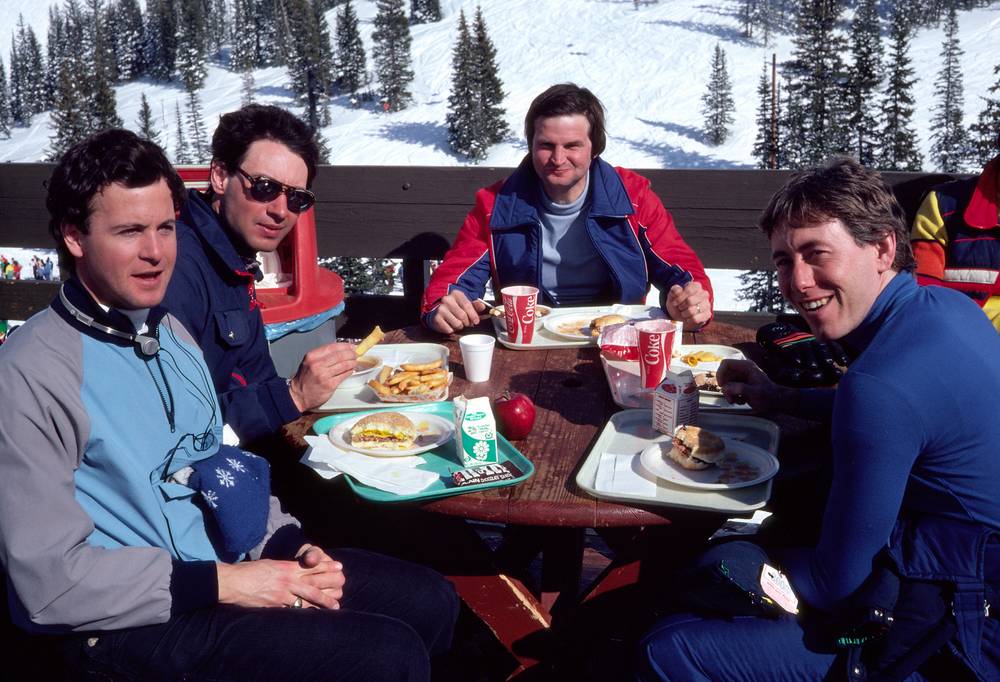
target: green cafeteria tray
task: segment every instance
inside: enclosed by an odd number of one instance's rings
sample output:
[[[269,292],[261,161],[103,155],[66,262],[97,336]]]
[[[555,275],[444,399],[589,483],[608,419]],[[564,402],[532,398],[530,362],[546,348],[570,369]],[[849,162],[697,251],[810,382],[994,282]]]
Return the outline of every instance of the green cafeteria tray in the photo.
[[[460,487],[453,485],[452,473],[463,468],[456,453],[454,441],[450,440],[441,446],[419,455],[426,463],[418,465],[418,469],[431,471],[439,474],[439,479],[420,492],[410,495],[399,495],[365,485],[355,480],[348,474],[344,474],[348,484],[358,496],[370,501],[385,502],[421,501],[512,485],[528,479],[534,472],[534,465],[498,432],[497,443],[501,462],[510,461],[521,471],[521,475],[511,480],[469,485]],[[440,402],[330,415],[317,420],[313,426],[316,435],[324,435],[338,424],[349,419],[362,415],[385,411],[429,413],[453,421],[453,406],[452,401]]]

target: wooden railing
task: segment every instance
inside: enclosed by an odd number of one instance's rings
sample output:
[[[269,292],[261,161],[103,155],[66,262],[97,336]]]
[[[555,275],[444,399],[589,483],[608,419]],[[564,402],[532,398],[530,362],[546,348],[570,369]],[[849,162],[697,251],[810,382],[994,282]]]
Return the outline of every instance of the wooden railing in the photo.
[[[313,187],[318,197],[316,216],[318,251],[321,256],[385,257],[403,259],[403,297],[356,295],[348,297],[346,314],[352,331],[378,323],[389,329],[415,323],[425,279],[427,261],[441,258],[454,238],[472,204],[475,191],[509,175],[511,168],[329,166],[320,168]],[[673,215],[678,229],[708,268],[769,269],[770,259],[766,241],[755,227],[757,216],[775,190],[781,187],[789,175],[788,171],[639,169]],[[51,164],[0,164],[0,247],[51,248],[44,185],[52,170]],[[0,319],[25,319],[47,305],[55,294],[54,283],[0,282]],[[885,173],[911,220],[924,193],[931,185],[946,180],[950,176],[913,173]],[[755,325],[767,317],[753,314],[719,315],[725,319]]]

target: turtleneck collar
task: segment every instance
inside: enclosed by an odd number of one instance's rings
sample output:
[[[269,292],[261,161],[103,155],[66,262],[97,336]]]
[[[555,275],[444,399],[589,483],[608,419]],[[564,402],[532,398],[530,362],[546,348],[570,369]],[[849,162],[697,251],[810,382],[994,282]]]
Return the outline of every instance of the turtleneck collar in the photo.
[[[900,303],[910,298],[916,294],[918,286],[911,272],[903,271],[896,274],[879,294],[868,313],[859,325],[840,340],[841,344],[847,347],[851,355],[855,357],[866,349],[893,310]]]

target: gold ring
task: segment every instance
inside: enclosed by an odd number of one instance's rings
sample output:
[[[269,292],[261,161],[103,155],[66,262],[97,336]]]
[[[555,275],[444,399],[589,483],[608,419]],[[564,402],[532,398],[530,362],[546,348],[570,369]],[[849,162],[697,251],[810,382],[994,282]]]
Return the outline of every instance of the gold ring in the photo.
[[[697,304],[696,307],[696,313],[699,314],[701,313],[701,309],[700,304]]]
[[[303,606],[303,601],[301,597],[296,597],[295,601],[291,604],[291,608],[296,608],[296,609],[304,607]]]

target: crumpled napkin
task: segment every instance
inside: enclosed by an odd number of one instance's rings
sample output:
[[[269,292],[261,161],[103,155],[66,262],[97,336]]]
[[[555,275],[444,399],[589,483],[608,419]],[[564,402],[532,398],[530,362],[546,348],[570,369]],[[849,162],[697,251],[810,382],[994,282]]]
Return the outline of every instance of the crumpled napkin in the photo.
[[[656,497],[657,485],[655,478],[651,478],[640,469],[639,464],[640,453],[621,453],[603,452],[599,461],[595,481],[595,490],[611,493],[623,493],[652,498]]]
[[[421,492],[440,478],[438,474],[415,468],[425,461],[417,456],[383,458],[370,456],[337,447],[325,436],[312,436],[308,435],[304,437],[310,447],[302,458],[302,462],[314,469],[322,476],[329,479],[333,478],[341,472],[351,476],[362,484],[398,495],[410,495]]]

